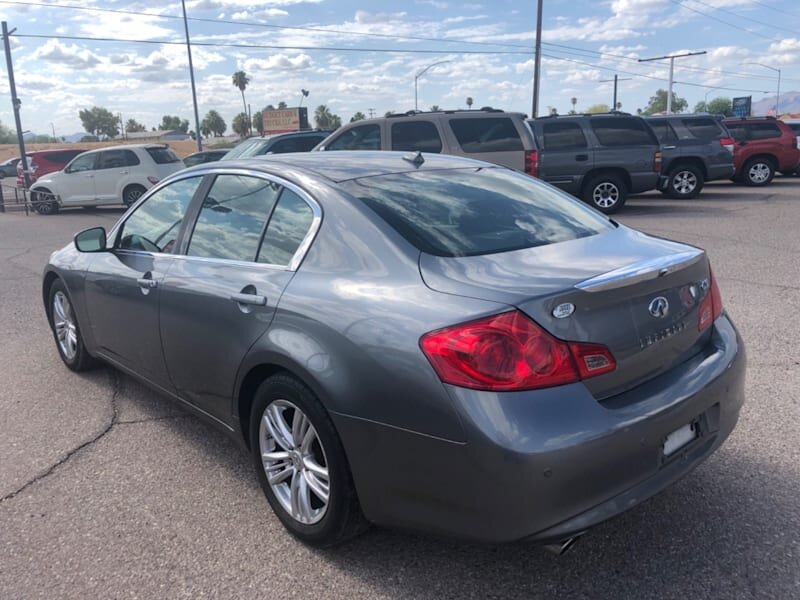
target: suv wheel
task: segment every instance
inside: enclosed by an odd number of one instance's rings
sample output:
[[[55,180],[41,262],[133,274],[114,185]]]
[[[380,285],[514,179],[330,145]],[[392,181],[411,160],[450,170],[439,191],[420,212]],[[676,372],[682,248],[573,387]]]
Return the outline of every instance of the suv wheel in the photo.
[[[46,189],[42,188],[39,190],[31,192],[31,203],[34,210],[41,215],[49,215],[57,213],[59,208],[57,202],[52,199],[52,193]]]
[[[754,158],[747,162],[743,170],[744,179],[748,186],[763,186],[769,184],[772,180],[775,174],[775,170],[773,165],[770,160],[761,158]]]
[[[678,199],[691,199],[697,197],[703,188],[704,184],[704,177],[701,170],[697,167],[693,165],[681,165],[671,170],[668,176],[668,180],[667,193],[670,197]]]
[[[584,201],[606,214],[610,214],[615,212],[621,208],[625,204],[627,197],[627,189],[624,182],[618,176],[609,174],[602,174],[592,178],[588,183],[584,191],[583,197]]]

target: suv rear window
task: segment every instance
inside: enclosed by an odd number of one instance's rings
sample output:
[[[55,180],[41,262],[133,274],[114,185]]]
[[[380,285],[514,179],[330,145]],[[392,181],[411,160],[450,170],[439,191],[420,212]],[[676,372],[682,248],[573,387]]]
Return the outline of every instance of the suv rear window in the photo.
[[[611,229],[613,225],[605,218],[567,195],[532,178],[510,170],[493,168],[419,171],[362,178],[341,183],[347,191],[365,203],[410,243],[423,252],[439,256],[454,257],[489,254],[551,244],[589,236]]]
[[[146,148],[147,153],[151,156],[156,164],[165,164],[179,162],[180,158],[169,148],[153,147]]]
[[[435,124],[429,121],[404,121],[391,124],[392,150],[401,151],[419,151],[433,153],[440,153],[442,149],[442,143],[437,129]]]
[[[558,150],[579,149],[587,147],[587,142],[584,134],[579,124],[572,122],[563,122],[556,121],[552,122],[547,122],[542,125],[543,139],[543,150]]]
[[[658,145],[657,140],[642,118],[630,117],[615,117],[598,117],[590,118],[590,124],[601,145],[607,146]]]
[[[746,124],[745,127],[749,134],[749,138],[753,140],[757,140],[775,138],[781,137],[782,133],[776,123],[764,122],[762,123],[756,123]]]
[[[688,118],[681,121],[686,128],[695,138],[706,141],[715,140],[725,135],[718,122],[711,118]]]
[[[512,120],[507,117],[489,117],[485,118],[450,118],[450,126],[460,146],[465,153],[493,152],[508,151],[523,151],[523,145],[518,132]]]

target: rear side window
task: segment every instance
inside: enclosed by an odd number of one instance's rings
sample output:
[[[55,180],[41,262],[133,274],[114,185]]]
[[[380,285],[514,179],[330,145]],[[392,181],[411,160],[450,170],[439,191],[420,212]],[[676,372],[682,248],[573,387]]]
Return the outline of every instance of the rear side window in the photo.
[[[753,140],[758,140],[776,138],[781,137],[782,134],[780,128],[774,123],[764,122],[762,123],[756,123],[746,124],[745,127],[749,134],[749,138]]]
[[[571,122],[563,122],[553,121],[542,124],[543,140],[543,150],[559,150],[582,149],[587,147],[587,142],[584,134],[581,128],[577,123]]]
[[[326,136],[312,136],[307,136],[293,137],[280,140],[267,149],[267,152],[276,154],[294,152],[305,152],[309,151],[317,145]],[[258,153],[262,154],[263,152]]]
[[[450,118],[450,126],[460,146],[465,153],[512,151],[523,151],[523,144],[518,132],[512,120],[507,117],[487,117],[485,118]]]
[[[482,255],[551,244],[593,235],[614,228],[607,219],[566,194],[525,175],[505,169],[481,168],[421,171],[362,178],[341,183],[347,191],[362,201],[419,250],[433,255],[450,257]]]
[[[727,122],[726,126],[732,137],[736,140],[743,140],[747,139],[747,131],[744,125],[740,123],[731,122]]]
[[[180,158],[169,148],[153,147],[149,147],[145,149],[152,158],[156,164],[166,164],[179,162]]]
[[[591,126],[601,145],[615,147],[623,146],[646,145],[659,144],[651,133],[643,119],[630,117],[602,117],[589,119]]]
[[[354,127],[345,131],[325,147],[325,150],[381,150],[381,137],[379,124],[367,124]]]
[[[724,133],[718,123],[714,119],[708,118],[694,118],[690,119],[683,119],[682,122],[684,126],[695,138],[706,141],[714,140],[722,137]]]
[[[62,151],[51,152],[40,154],[41,158],[49,162],[56,164],[65,164],[84,152],[84,150],[64,150]]]
[[[677,140],[677,136],[668,121],[664,120],[658,121],[648,121],[649,125],[654,132],[661,143],[672,142]]]
[[[401,151],[419,151],[433,153],[440,153],[442,149],[442,143],[437,129],[434,123],[427,121],[405,121],[393,123],[391,127],[392,150]]]
[[[135,153],[129,150],[119,149],[121,150],[111,150],[100,152],[98,158],[96,169],[103,169],[120,168],[128,166],[134,166],[141,163]]]
[[[284,188],[277,205],[269,222],[258,257],[258,262],[284,266],[289,265],[309,230],[313,221],[313,212],[311,208],[301,197],[291,190]]]
[[[800,123],[789,123],[788,126],[796,133],[800,134]]]
[[[233,175],[220,175],[216,179],[204,201],[197,219],[187,252],[191,256],[242,261],[255,261],[264,228],[280,191],[280,186],[273,182],[253,177]]]

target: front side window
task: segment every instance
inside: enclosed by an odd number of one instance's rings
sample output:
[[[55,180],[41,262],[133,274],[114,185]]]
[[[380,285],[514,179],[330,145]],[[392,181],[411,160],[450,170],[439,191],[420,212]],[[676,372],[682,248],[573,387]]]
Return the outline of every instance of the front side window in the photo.
[[[292,259],[306,236],[313,222],[313,212],[311,208],[299,195],[287,188],[283,191],[265,232],[264,239],[258,257],[258,262],[286,266],[290,264]]]
[[[583,149],[587,148],[587,142],[581,127],[577,123],[553,121],[544,123],[542,127],[543,137],[543,150],[562,150]]]
[[[94,169],[97,156],[96,152],[80,156],[71,162],[66,169],[66,172],[71,173],[92,170]]]
[[[117,239],[116,249],[170,253],[176,251],[175,244],[179,230],[187,209],[202,179],[198,176],[177,181],[160,189],[143,202],[127,219],[121,227]]]
[[[450,118],[450,126],[463,151],[467,153],[511,151],[523,151],[523,144],[518,132],[512,120],[507,117],[491,117],[479,118]]]
[[[417,151],[433,153],[440,153],[442,149],[442,143],[437,129],[434,123],[427,121],[406,121],[393,123],[391,127],[392,150],[401,151]]]
[[[325,147],[325,150],[381,150],[381,137],[379,124],[369,124],[359,126],[353,127],[343,132],[338,137]]]
[[[235,175],[219,175],[204,200],[189,243],[187,255],[210,258],[243,261],[255,261],[260,241],[266,224],[281,188],[279,184],[260,178]]]
[[[590,124],[601,145],[611,147],[645,145],[657,145],[658,141],[649,129],[643,119],[632,117],[616,117],[598,117],[590,118]]]

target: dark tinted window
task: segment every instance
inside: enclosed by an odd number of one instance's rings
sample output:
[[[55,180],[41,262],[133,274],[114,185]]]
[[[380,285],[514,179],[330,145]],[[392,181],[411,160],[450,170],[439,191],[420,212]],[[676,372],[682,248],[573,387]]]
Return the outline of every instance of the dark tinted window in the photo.
[[[342,183],[348,192],[360,199],[419,250],[439,256],[466,256],[494,253],[550,244],[593,235],[613,227],[606,219],[566,194],[527,176],[506,169],[483,168],[475,170],[470,169],[423,171],[363,178]]]
[[[277,205],[269,222],[258,257],[258,262],[280,265],[288,265],[304,239],[313,221],[313,213],[311,207],[299,196],[294,192],[288,189],[284,189]]]
[[[507,117],[488,117],[484,118],[450,118],[450,126],[463,151],[467,153],[508,151],[523,150],[523,145],[516,128],[511,119]]]
[[[187,208],[203,177],[192,177],[175,182],[154,193],[129,216],[120,229],[117,247],[123,249],[170,253],[175,250],[174,245]]]
[[[99,153],[97,165],[96,169],[103,169],[120,168],[128,166],[134,166],[141,163],[135,153],[129,150],[119,149],[113,150],[103,151]]]
[[[725,124],[732,137],[736,140],[740,140],[739,141],[747,139],[747,132],[745,128],[744,124],[736,122],[726,122]]]
[[[745,125],[745,127],[748,132],[750,139],[755,140],[777,138],[781,136],[781,131],[777,124],[768,122],[761,123],[753,123]]]
[[[647,122],[661,143],[676,141],[677,137],[671,125],[665,120],[651,120]]]
[[[309,151],[313,148],[327,136],[323,135],[315,136],[309,135],[307,136],[293,137],[279,140],[274,144],[268,148],[267,152],[277,154],[281,153],[298,152],[305,152]]]
[[[368,125],[357,126],[345,131],[325,147],[326,150],[381,150],[380,127],[376,124],[366,124]]]
[[[608,146],[652,145],[658,143],[651,133],[643,119],[632,117],[616,117],[609,117],[590,118],[590,124],[601,145]]]
[[[691,118],[682,120],[683,124],[695,138],[706,141],[714,140],[722,137],[724,133],[717,121],[711,118]]]
[[[788,125],[794,132],[799,133],[800,133],[800,123],[788,123]]]
[[[165,164],[179,162],[180,158],[169,148],[153,147],[149,147],[145,149],[153,159],[156,164]]]
[[[241,143],[232,149],[225,155],[224,159],[227,160],[252,156],[259,154],[259,149],[268,144],[270,140],[263,138],[252,138]]]
[[[220,175],[216,179],[203,203],[191,237],[187,253],[192,256],[243,261],[255,261],[264,228],[280,191],[280,185],[259,178],[234,175]]]
[[[61,150],[63,151],[58,151],[43,153],[39,155],[41,159],[56,164],[66,164],[78,155],[82,154],[86,150]]]
[[[401,151],[418,151],[434,153],[440,153],[442,149],[442,143],[437,129],[434,123],[427,121],[405,121],[392,123],[391,128],[392,150]]]
[[[571,122],[565,122],[553,121],[542,124],[543,140],[543,150],[562,150],[587,148],[587,143],[581,127],[577,123]]]

